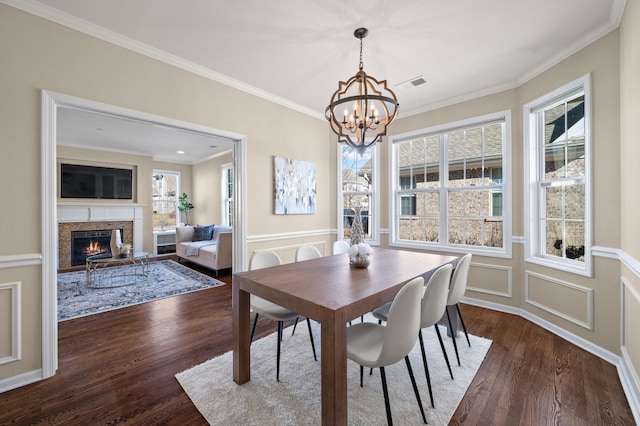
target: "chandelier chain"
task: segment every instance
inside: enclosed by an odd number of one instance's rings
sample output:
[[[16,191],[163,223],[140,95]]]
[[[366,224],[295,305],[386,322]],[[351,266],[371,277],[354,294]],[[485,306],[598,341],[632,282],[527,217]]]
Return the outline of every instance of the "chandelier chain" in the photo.
[[[364,39],[360,38],[360,55],[359,70],[363,71],[363,40]]]

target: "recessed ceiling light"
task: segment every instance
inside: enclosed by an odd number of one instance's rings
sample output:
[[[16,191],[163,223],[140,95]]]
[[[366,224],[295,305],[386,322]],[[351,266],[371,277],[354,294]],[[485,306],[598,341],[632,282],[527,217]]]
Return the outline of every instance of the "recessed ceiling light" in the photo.
[[[210,148],[217,148],[217,146],[215,145],[210,145]]]
[[[185,154],[185,152],[180,150],[175,152],[177,152],[177,154]]]

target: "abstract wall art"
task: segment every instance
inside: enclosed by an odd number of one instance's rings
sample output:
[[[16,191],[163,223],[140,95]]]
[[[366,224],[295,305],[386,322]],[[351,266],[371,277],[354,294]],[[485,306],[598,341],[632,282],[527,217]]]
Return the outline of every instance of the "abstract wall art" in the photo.
[[[275,192],[275,214],[315,214],[316,208],[316,167],[314,163],[276,156],[274,158],[275,182],[274,188]]]

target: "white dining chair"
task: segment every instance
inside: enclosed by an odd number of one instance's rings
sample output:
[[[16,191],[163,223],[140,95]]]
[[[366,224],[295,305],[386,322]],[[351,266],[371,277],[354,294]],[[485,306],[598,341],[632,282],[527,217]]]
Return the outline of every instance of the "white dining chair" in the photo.
[[[382,325],[368,322],[356,324],[347,328],[347,357],[360,365],[360,386],[363,385],[363,367],[380,369],[388,425],[393,424],[392,419],[388,392],[385,371],[385,367],[396,363],[404,358],[409,373],[416,398],[425,424],[427,423],[419,392],[408,355],[415,345],[420,327],[421,310],[420,302],[424,285],[423,277],[417,277],[402,287],[391,304],[386,325]]]
[[[296,262],[308,260],[317,258],[322,257],[321,253],[315,246],[311,245],[302,245],[296,249],[295,256],[295,260]]]
[[[304,245],[297,248],[295,254],[295,262],[298,262],[317,258],[322,257],[321,253],[315,246],[311,245]],[[296,318],[292,331],[292,337],[296,330],[299,318]]]
[[[349,243],[343,240],[338,240],[333,243],[332,252],[333,255],[341,254],[346,253],[348,252],[350,247]]]
[[[251,294],[250,299],[250,303],[251,309],[255,314],[250,340],[252,343],[259,315],[262,315],[272,320],[277,322],[277,359],[276,378],[278,382],[279,380],[281,345],[284,321],[298,318],[298,314],[290,310],[259,297]],[[281,261],[277,254],[271,251],[257,251],[251,257],[249,265],[249,270],[256,270],[274,266],[281,265]],[[310,322],[307,318],[310,337],[314,358],[317,361],[315,346]]]
[[[428,282],[424,287],[421,303],[421,313],[420,330],[418,334],[427,383],[432,407],[435,408],[433,395],[430,377],[422,333],[422,329],[434,326],[440,343],[441,349],[452,380],[453,378],[452,371],[448,357],[439,329],[438,324],[439,320],[443,317],[446,306],[449,286],[453,268],[450,263],[441,267],[432,274]],[[390,306],[387,304],[375,309],[372,314],[380,321],[387,321]]]
[[[469,347],[471,346],[467,331],[465,326],[459,306],[459,303],[464,295],[467,287],[468,274],[472,256],[472,254],[468,253],[461,258],[458,262],[453,273],[449,290],[447,303],[447,307],[451,306],[455,306],[457,312],[467,340]],[[453,331],[452,323],[449,311],[449,308],[445,310],[450,331],[458,364],[461,365],[457,346],[455,333]]]

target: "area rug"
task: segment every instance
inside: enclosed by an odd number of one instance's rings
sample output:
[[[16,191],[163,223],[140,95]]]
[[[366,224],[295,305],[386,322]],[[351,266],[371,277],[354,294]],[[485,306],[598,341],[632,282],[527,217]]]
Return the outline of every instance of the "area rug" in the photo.
[[[149,273],[147,278],[141,278],[136,284],[120,287],[95,289],[86,287],[86,271],[58,274],[57,278],[58,310],[58,321],[62,321],[142,303],[150,301],[218,286],[225,283],[193,270],[172,260],[149,262]],[[118,268],[128,268],[128,266],[115,267]]]
[[[228,352],[176,375],[177,380],[210,425],[238,424],[245,425],[321,425],[320,382],[320,361],[314,362],[307,327],[298,327],[293,337],[290,326],[283,334],[280,381],[276,381],[276,333],[254,342],[251,348],[251,381],[239,386],[232,379],[232,353]],[[436,408],[431,408],[420,350],[418,342],[409,355],[429,425],[446,425],[455,411],[483,360],[491,344],[491,340],[470,335],[471,348],[467,344],[463,334],[458,342],[462,366],[458,366],[450,337],[445,339],[446,329],[441,327],[455,379],[450,378],[434,329],[431,327],[423,331]],[[365,374],[364,387],[359,387],[359,365],[348,360],[348,424],[353,425],[385,425],[387,421],[379,369],[374,371],[373,375]],[[419,425],[423,423],[405,363],[400,362],[385,369],[389,391],[393,422],[402,425]],[[317,353],[320,342],[320,325],[312,321]]]

